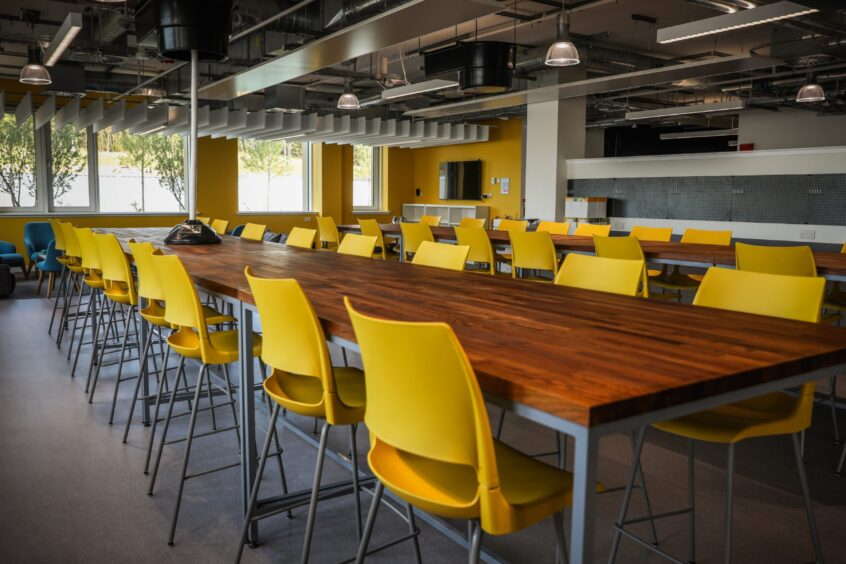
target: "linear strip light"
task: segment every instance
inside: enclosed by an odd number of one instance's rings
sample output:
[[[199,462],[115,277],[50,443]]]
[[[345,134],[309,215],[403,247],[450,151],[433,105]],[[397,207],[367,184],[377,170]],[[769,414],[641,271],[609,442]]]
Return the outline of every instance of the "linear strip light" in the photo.
[[[722,15],[657,30],[657,43],[665,44],[719,33],[806,15],[818,12],[818,9],[784,0],[750,9]]]
[[[637,120],[696,114],[735,111],[745,109],[745,102],[742,100],[732,100],[734,101],[679,106],[632,112],[628,112],[624,115],[626,120]]]
[[[75,12],[69,12],[66,17],[51,41],[45,53],[45,66],[53,66],[60,58],[66,49],[79,33],[82,28],[83,23],[82,14]]]
[[[687,131],[667,133],[663,133],[659,135],[660,140],[690,139],[719,137],[730,136],[734,136],[738,135],[738,131],[737,127],[732,129],[711,130],[695,131]]]
[[[448,80],[434,79],[403,86],[396,87],[381,91],[381,96],[382,100],[395,100],[415,96],[420,94],[458,87],[458,82]]]

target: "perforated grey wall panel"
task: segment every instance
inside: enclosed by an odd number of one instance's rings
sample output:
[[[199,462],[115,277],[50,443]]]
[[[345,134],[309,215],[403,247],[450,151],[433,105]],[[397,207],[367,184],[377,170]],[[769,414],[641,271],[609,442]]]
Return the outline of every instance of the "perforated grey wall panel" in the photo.
[[[727,177],[680,177],[672,179],[672,185],[669,190],[668,215],[669,219],[684,219],[718,221],[731,221],[731,179]]]
[[[613,215],[619,217],[667,218],[667,202],[670,183],[670,179],[664,178],[627,178],[625,179],[615,179],[612,207]],[[617,214],[618,210],[622,211],[623,215]]]
[[[748,222],[785,223],[807,223],[808,198],[807,190],[802,187],[796,176],[785,176],[769,175],[767,176],[740,176],[732,178],[732,220]]]
[[[846,177],[842,175],[816,175],[804,177],[802,180],[808,194],[808,223],[820,225],[846,225]]]
[[[613,193],[614,179],[583,179],[581,180],[570,180],[568,184],[568,193],[573,196],[592,197],[612,197]]]

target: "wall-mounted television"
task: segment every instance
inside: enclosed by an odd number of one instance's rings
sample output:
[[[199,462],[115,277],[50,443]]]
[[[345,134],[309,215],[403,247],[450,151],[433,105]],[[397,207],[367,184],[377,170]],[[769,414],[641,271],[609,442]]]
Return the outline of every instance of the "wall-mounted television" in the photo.
[[[482,160],[473,161],[449,162],[441,162],[439,168],[439,192],[441,200],[482,200]]]

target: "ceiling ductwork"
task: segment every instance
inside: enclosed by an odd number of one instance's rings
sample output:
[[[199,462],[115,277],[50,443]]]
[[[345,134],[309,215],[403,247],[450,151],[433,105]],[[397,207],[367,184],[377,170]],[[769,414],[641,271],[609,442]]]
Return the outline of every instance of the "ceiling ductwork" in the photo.
[[[458,73],[459,88],[466,94],[487,94],[500,93],[510,89],[512,84],[515,52],[513,43],[486,41],[463,43],[424,54],[424,67],[427,78],[447,74]]]

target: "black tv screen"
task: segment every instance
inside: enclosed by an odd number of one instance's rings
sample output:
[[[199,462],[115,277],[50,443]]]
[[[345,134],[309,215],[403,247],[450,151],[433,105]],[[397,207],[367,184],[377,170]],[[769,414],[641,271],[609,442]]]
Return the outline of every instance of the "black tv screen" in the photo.
[[[482,179],[481,160],[474,161],[446,162],[440,163],[439,172],[439,186],[440,200],[482,200]]]

